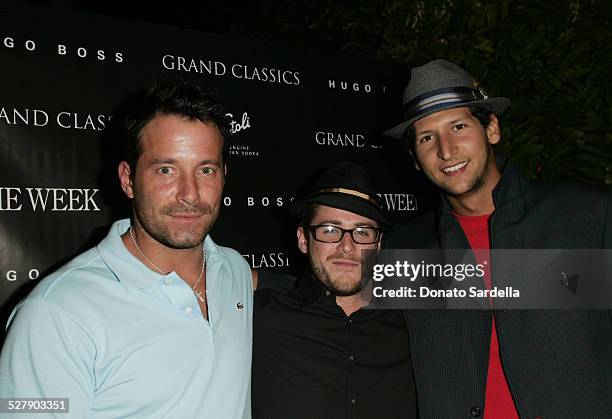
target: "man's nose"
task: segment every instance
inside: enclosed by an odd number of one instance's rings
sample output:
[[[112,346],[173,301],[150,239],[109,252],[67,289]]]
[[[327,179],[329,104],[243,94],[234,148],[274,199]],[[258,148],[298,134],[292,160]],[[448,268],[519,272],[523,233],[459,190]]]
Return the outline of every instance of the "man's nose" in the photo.
[[[453,140],[449,135],[441,133],[438,140],[438,148],[437,153],[439,158],[446,161],[451,160],[455,152],[455,148],[456,146]]]
[[[338,246],[339,249],[346,253],[353,251],[355,248],[355,244],[352,237],[352,232],[348,231],[343,231],[343,234]]]
[[[181,200],[191,205],[197,202],[198,196],[198,189],[197,180],[195,176],[189,175],[183,175],[179,180],[179,184],[177,194],[177,199]]]

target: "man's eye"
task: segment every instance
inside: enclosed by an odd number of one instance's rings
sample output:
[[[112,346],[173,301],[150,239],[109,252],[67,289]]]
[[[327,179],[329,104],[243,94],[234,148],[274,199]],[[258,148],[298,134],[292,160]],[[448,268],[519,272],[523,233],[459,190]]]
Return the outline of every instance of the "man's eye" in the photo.
[[[321,229],[324,234],[329,234],[331,235],[336,234],[340,231],[339,230],[337,227],[331,226],[323,226],[323,228]]]
[[[431,135],[425,135],[419,139],[419,143],[422,143],[427,142],[433,139],[433,136]]]
[[[366,237],[370,236],[372,234],[372,230],[365,228],[356,228],[355,231],[355,233],[361,236]]]
[[[161,174],[170,174],[172,173],[172,169],[169,167],[162,167],[158,169],[158,172]]]
[[[460,123],[462,124],[456,124],[454,127],[455,130],[460,130],[466,127],[466,124]]]

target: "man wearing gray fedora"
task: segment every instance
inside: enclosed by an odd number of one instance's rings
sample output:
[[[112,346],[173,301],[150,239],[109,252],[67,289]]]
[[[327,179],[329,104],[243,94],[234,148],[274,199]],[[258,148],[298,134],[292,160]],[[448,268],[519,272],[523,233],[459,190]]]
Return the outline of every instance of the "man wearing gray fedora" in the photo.
[[[440,191],[439,206],[402,224],[385,239],[385,249],[453,249],[482,249],[488,254],[491,249],[612,249],[612,199],[610,194],[591,186],[547,183],[531,180],[522,175],[505,156],[494,154],[493,146],[501,140],[500,119],[510,105],[509,99],[488,97],[465,70],[445,60],[435,60],[412,70],[411,78],[403,96],[404,121],[384,134],[405,141],[416,166]],[[420,416],[426,418],[460,418],[473,417],[500,418],[612,418],[612,314],[606,309],[558,310],[500,310],[494,309],[460,310],[404,310],[409,332]],[[489,289],[501,276],[494,258],[485,273],[484,282]],[[610,278],[605,274],[603,281],[602,293],[609,292]]]
[[[368,292],[362,288],[362,269],[367,265],[363,251],[379,252],[384,227],[388,224],[372,182],[364,168],[351,162],[341,162],[331,166],[319,176],[309,194],[291,205],[290,210],[300,221],[296,230],[298,250],[307,257],[308,267],[292,288],[283,291],[259,287],[255,294],[252,382],[253,419],[322,419],[361,418],[408,419],[416,417],[416,399],[410,356],[408,333],[400,310],[366,309],[369,303]],[[260,279],[267,281],[268,272],[259,271]]]

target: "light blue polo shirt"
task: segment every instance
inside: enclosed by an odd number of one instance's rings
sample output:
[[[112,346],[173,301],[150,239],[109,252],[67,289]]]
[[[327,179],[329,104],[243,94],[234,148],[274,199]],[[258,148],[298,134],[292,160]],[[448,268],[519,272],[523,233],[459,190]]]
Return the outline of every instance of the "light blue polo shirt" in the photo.
[[[0,398],[36,397],[69,397],[70,414],[56,417],[93,418],[214,418],[225,419],[250,418],[250,379],[252,344],[252,282],[248,264],[238,252],[215,244],[209,236],[204,243],[207,255],[206,275],[209,321],[203,317],[191,288],[175,273],[160,275],[149,269],[127,250],[119,236],[129,228],[129,219],[113,223],[108,236],[96,247],[85,252],[40,282],[12,313],[7,337],[0,358]],[[36,413],[37,418],[52,417]]]

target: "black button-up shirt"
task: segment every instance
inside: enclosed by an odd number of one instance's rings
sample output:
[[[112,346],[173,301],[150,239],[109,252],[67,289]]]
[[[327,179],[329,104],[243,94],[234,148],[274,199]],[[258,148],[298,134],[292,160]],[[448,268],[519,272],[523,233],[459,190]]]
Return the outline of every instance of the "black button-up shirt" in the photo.
[[[288,291],[261,289],[255,292],[254,338],[252,385],[253,419],[371,419],[415,418],[417,414],[414,381],[410,360],[408,334],[403,319],[398,311],[377,309],[360,309],[348,317],[336,303],[335,296],[327,292],[312,275],[306,274]]]

